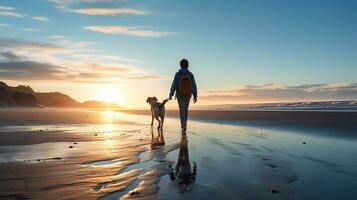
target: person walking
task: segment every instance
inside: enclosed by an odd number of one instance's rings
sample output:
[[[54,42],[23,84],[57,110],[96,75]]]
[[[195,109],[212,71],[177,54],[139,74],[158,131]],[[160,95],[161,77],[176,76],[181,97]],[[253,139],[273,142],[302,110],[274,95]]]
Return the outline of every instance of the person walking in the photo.
[[[187,127],[188,112],[191,96],[193,96],[193,102],[196,103],[197,101],[197,88],[194,76],[188,69],[189,65],[189,63],[187,59],[183,59],[180,61],[180,65],[181,69],[175,74],[170,91],[169,97],[170,101],[175,93],[175,96],[178,102],[180,114],[180,118],[182,131],[186,131]]]

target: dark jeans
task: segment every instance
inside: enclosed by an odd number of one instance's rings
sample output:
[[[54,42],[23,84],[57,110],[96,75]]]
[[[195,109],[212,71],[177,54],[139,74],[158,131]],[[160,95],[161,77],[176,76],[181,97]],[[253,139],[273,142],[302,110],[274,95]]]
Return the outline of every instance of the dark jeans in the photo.
[[[182,128],[186,128],[187,124],[188,114],[188,110],[191,97],[192,96],[183,96],[177,95],[176,97],[178,101],[180,113],[181,127]]]

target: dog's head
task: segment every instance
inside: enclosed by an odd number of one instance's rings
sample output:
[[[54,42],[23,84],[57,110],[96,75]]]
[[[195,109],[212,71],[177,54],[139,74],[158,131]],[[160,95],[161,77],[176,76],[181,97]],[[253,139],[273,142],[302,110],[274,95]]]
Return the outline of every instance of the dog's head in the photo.
[[[157,102],[158,100],[155,96],[153,97],[148,97],[146,101],[147,103],[151,104],[153,102]]]

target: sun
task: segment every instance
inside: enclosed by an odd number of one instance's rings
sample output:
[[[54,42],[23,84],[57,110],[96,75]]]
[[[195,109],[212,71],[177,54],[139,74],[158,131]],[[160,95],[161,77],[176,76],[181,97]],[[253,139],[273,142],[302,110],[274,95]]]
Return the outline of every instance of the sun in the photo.
[[[105,86],[107,87],[102,87],[97,89],[95,99],[102,101],[109,102],[118,103],[116,104],[122,105],[124,102],[123,96],[121,95],[120,91],[110,86]]]

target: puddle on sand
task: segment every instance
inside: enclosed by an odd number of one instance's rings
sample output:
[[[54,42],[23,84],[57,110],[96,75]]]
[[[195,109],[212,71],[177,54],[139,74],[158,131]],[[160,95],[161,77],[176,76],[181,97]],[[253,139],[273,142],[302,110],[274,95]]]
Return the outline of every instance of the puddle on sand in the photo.
[[[104,166],[102,167],[109,165],[119,164],[123,162],[124,161],[122,161],[119,159],[112,159],[108,160],[103,160],[91,162],[83,164],[81,165],[86,166],[90,166],[97,167]]]
[[[99,198],[101,200],[119,199],[124,195],[128,194],[131,191],[138,187],[141,181],[141,177],[145,176],[145,174],[156,169],[154,169],[156,165],[160,164],[164,164],[170,161],[166,161],[166,159],[161,159],[167,155],[160,155],[152,156],[151,154],[156,151],[160,151],[160,149],[165,147],[159,147],[153,150],[148,150],[139,154],[140,162],[130,165],[126,167],[117,174],[116,176],[122,175],[126,173],[129,173],[134,170],[138,170],[138,168],[141,172],[126,188],[106,194],[106,195]],[[98,184],[95,189],[99,190],[104,187],[110,183]],[[158,160],[157,157],[161,157]]]
[[[137,169],[141,170],[141,174],[143,174],[150,169],[150,166],[154,165],[155,163],[156,162],[149,158],[149,150],[146,151],[139,154],[140,161],[137,163],[130,165],[126,167],[117,174],[114,176],[117,176],[122,175],[126,173],[130,173],[132,170],[136,170]],[[99,198],[101,200],[119,199],[122,196],[128,192],[136,187],[140,182],[139,176],[135,177],[134,181],[127,186],[126,188],[116,191],[114,191]],[[97,191],[111,183],[100,183],[93,189]]]

